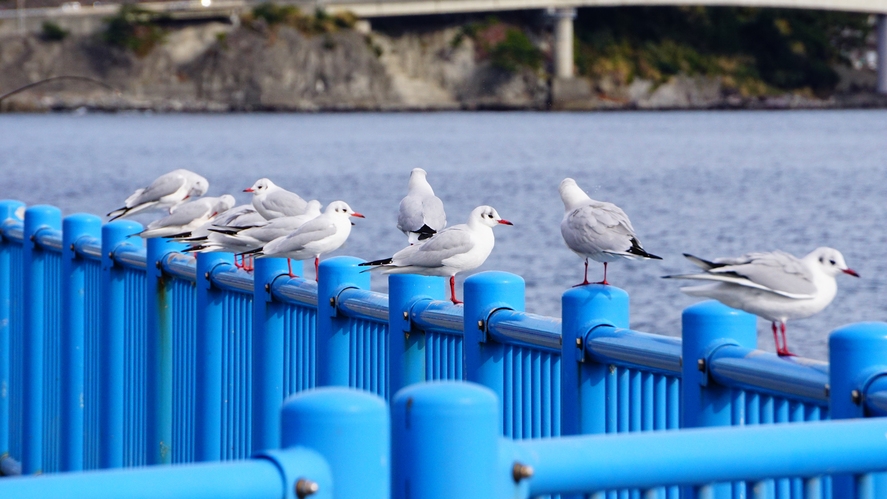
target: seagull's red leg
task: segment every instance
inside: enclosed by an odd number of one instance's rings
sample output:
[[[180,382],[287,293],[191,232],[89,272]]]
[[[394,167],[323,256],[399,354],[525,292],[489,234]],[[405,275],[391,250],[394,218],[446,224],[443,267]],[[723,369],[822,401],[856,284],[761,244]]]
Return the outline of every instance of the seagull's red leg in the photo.
[[[289,276],[292,278],[298,277],[295,274],[294,276],[291,265],[291,261],[288,257],[287,261],[289,273]]]
[[[453,304],[459,304],[464,302],[459,301],[456,299],[455,282],[455,277],[453,274],[450,278],[450,284],[451,300]]]
[[[607,262],[603,262],[604,268],[604,276],[603,280],[595,284],[609,285],[609,284],[607,280]]]
[[[573,287],[577,287],[586,285],[590,284],[587,277],[588,269],[588,258],[586,258],[584,264],[585,266],[584,279],[582,283],[573,286]]]
[[[234,264],[235,268],[239,268],[238,269],[242,268],[240,264],[239,265],[237,259],[237,255],[235,252],[234,257]]]
[[[773,333],[776,352],[780,356],[782,351],[779,340],[777,326],[776,322],[772,322],[771,325],[772,333]]]
[[[317,283],[319,276],[319,256],[316,256],[315,259],[315,280]]]
[[[778,354],[781,356],[795,356],[795,354],[789,351],[787,347],[786,332],[786,326],[784,322],[780,322],[780,327],[782,339],[783,348],[781,353]]]

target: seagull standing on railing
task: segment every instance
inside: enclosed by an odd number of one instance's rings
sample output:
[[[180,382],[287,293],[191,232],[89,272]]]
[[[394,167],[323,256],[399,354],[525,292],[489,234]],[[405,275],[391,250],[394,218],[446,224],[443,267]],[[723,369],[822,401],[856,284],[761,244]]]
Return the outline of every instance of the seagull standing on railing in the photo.
[[[173,213],[161,219],[150,223],[147,228],[138,234],[141,238],[169,237],[177,235],[194,230],[211,220],[219,214],[228,210],[234,205],[235,201],[234,197],[226,194],[220,197],[208,197],[185,203],[178,206]]]
[[[259,213],[268,220],[284,216],[295,216],[304,214],[307,208],[307,202],[297,194],[286,190],[276,185],[270,179],[262,178],[253,183],[255,185],[243,190],[253,194],[252,204]]]
[[[820,247],[802,258],[780,251],[751,253],[735,258],[723,258],[707,261],[689,254],[683,255],[705,271],[700,274],[670,275],[664,278],[674,278],[716,281],[712,284],[680,288],[683,292],[693,296],[713,298],[732,308],[740,309],[771,321],[777,355],[782,356],[794,356],[788,349],[785,334],[787,320],[805,318],[820,312],[834,299],[837,289],[836,276],[843,273],[858,277],[858,273],[848,267],[841,253],[833,248]],[[777,332],[777,322],[782,336],[781,346]]]
[[[426,178],[426,170],[419,168],[414,168],[411,172],[408,187],[408,194],[400,201],[398,217],[397,228],[408,236],[410,244],[415,244],[420,241],[430,238],[446,226],[446,217],[442,201],[435,195],[433,190]]]
[[[607,263],[621,259],[654,259],[661,260],[661,257],[648,253],[643,249],[625,212],[617,206],[611,203],[593,200],[582,190],[572,178],[566,178],[560,183],[559,191],[566,210],[561,225],[561,232],[566,245],[574,252],[585,259],[585,272],[583,282],[577,286],[590,284],[587,277],[589,258],[604,264],[604,273],[603,280],[597,283],[607,285]]]
[[[320,255],[333,251],[342,246],[350,234],[352,225],[349,217],[365,218],[362,214],[355,212],[345,201],[334,201],[327,206],[321,215],[306,222],[289,235],[278,237],[261,248],[241,253],[246,255],[254,254],[258,257],[284,257],[288,259],[289,275],[296,278],[292,271],[290,259],[303,260],[314,257],[315,263],[315,276],[317,276]]]
[[[123,207],[108,213],[112,221],[122,217],[130,216],[148,209],[161,209],[172,208],[190,198],[195,198],[204,195],[208,189],[209,184],[206,178],[188,170],[178,169],[160,176],[147,187],[138,189],[126,199]]]
[[[455,304],[462,303],[456,299],[455,284],[455,275],[459,272],[471,270],[482,265],[493,249],[495,240],[492,228],[500,224],[513,225],[512,223],[501,218],[495,209],[489,206],[479,206],[472,211],[466,224],[461,224],[446,228],[423,242],[408,246],[394,254],[391,258],[362,263],[361,266],[373,266],[372,270],[381,270],[384,274],[402,273],[449,277],[451,301]]]

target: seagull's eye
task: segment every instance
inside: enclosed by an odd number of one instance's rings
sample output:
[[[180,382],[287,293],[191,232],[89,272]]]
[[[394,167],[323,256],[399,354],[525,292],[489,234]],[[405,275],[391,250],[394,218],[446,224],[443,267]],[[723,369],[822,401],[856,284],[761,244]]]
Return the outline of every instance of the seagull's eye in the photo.
[[[832,265],[835,265],[836,263],[836,261],[835,260],[831,260],[828,262]]]
[[[823,257],[820,257],[819,260],[821,264],[824,264],[825,262]]]

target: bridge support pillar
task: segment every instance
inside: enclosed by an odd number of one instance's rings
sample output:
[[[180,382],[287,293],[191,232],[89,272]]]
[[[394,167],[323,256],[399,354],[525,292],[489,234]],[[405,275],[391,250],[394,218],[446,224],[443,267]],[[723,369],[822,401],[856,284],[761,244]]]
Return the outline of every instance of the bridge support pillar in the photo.
[[[555,29],[555,44],[554,63],[555,75],[557,78],[568,79],[574,76],[573,68],[574,64],[573,41],[573,21],[576,16],[576,8],[556,8],[553,15],[556,20]]]
[[[877,92],[881,94],[887,94],[887,14],[878,14],[877,19]]]

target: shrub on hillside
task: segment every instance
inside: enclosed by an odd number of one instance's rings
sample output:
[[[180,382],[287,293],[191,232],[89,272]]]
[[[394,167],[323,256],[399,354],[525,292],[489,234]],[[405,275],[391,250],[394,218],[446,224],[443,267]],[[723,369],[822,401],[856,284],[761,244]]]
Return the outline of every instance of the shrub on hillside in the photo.
[[[129,4],[122,6],[115,16],[105,19],[106,25],[105,29],[101,36],[108,44],[118,47],[131,50],[140,57],[147,55],[154,47],[162,42],[165,36],[165,31],[157,23],[167,20],[166,16],[144,10]]]

